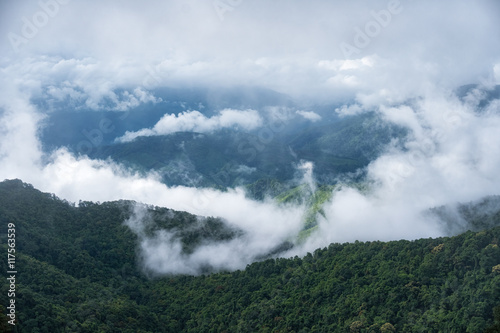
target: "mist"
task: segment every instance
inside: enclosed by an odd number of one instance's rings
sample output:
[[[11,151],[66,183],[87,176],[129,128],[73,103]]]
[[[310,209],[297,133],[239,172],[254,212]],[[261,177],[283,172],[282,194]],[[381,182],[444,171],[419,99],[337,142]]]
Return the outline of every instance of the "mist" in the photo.
[[[175,231],[159,230],[152,235],[146,235],[144,230],[147,225],[153,223],[151,213],[144,205],[136,204],[132,216],[124,222],[137,234],[139,241],[139,263],[146,272],[154,276],[165,274],[187,274],[196,275],[203,273],[224,270],[244,269],[246,265],[268,255],[283,243],[292,238],[300,226],[297,216],[298,211],[292,207],[279,209],[275,208],[265,213],[265,218],[275,218],[272,222],[265,225],[257,220],[251,218],[244,223],[230,226],[244,233],[229,240],[216,242],[205,242],[195,248],[192,253],[184,253],[181,242]]]
[[[126,142],[131,141],[140,136],[164,135],[182,131],[191,131],[199,133],[209,133],[222,128],[239,127],[246,130],[258,128],[262,125],[262,119],[256,110],[243,110],[223,109],[215,116],[208,118],[198,111],[191,111],[183,112],[176,116],[175,114],[167,114],[158,121],[152,129],[142,129],[136,132],[126,132],[125,135],[117,139],[118,142]]]
[[[61,147],[49,153],[43,151],[40,134],[54,105],[63,105],[69,113],[84,109],[123,112],[138,106],[160,102],[153,89],[164,87],[229,87],[242,84],[267,88],[290,96],[301,107],[294,115],[317,124],[326,119],[315,112],[314,105],[333,105],[331,115],[346,116],[374,111],[382,120],[407,128],[410,135],[402,142],[393,142],[361,172],[366,173],[366,186],[362,190],[352,184],[348,176],[341,179],[331,198],[323,207],[324,215],[318,215],[318,229],[305,241],[282,256],[302,255],[333,242],[410,239],[448,235],[451,229],[439,217],[427,214],[431,208],[469,202],[500,193],[500,101],[483,99],[500,81],[500,5],[495,1],[418,1],[312,1],[307,4],[297,1],[236,1],[224,10],[210,2],[193,0],[136,2],[124,0],[119,8],[111,1],[91,2],[48,0],[39,2],[5,3],[1,4],[0,109],[0,179],[19,178],[37,188],[73,202],[81,200],[104,201],[127,199],[204,216],[215,216],[244,231],[244,238],[222,243],[206,244],[187,257],[180,252],[179,243],[166,231],[151,238],[141,234],[141,224],[149,220],[147,212],[138,208],[131,219],[124,222],[138,235],[141,264],[150,272],[161,274],[199,274],[206,265],[218,270],[239,270],[285,241],[294,240],[301,229],[306,207],[280,204],[269,198],[263,201],[250,200],[241,187],[221,191],[180,186],[168,188],[154,172],[140,174],[109,160],[94,160]],[[158,135],[180,131],[207,132],[228,127],[257,130],[266,126],[265,115],[281,106],[270,105],[262,110],[220,109],[210,118],[193,109],[176,116],[167,114],[154,127],[127,134],[122,140],[130,140],[139,135]],[[296,166],[303,175],[302,183],[315,191],[314,164],[305,162]],[[456,89],[471,82],[479,85],[465,96],[457,96]],[[366,29],[388,12],[378,29],[367,33]],[[48,101],[43,106],[37,100]]]

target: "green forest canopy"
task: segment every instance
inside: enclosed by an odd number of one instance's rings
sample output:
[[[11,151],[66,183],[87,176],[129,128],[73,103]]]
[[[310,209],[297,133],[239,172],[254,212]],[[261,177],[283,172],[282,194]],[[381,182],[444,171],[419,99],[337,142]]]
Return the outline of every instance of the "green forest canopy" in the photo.
[[[7,324],[5,314],[1,319],[1,330],[16,332],[390,332],[500,332],[500,281],[500,226],[478,232],[467,232],[456,237],[405,241],[332,244],[303,257],[270,259],[248,265],[245,270],[196,276],[164,276],[151,279],[143,274],[137,261],[136,236],[122,223],[129,213],[130,202],[123,201],[102,203],[81,202],[77,207],[50,194],[43,193],[18,180],[0,182],[0,220],[2,227],[2,240],[6,238],[7,222],[16,224],[16,265],[18,269],[16,297],[17,325],[13,327]],[[0,296],[3,314],[7,303],[7,286],[4,282]],[[176,212],[175,217],[189,221],[191,214]],[[7,260],[1,260],[1,269],[6,272]],[[2,251],[7,252],[6,242],[2,241]]]

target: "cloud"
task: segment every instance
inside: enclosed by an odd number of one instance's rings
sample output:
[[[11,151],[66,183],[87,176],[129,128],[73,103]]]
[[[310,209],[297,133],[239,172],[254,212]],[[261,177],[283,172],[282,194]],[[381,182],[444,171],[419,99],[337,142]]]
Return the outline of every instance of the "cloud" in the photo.
[[[410,130],[409,138],[404,145],[404,149],[389,146],[386,152],[367,167],[368,188],[361,190],[344,186],[339,190],[334,192],[331,202],[324,207],[326,218],[321,219],[319,231],[309,242],[310,249],[326,243],[360,240],[373,240],[410,239],[422,237],[436,237],[445,234],[444,225],[436,216],[427,213],[431,207],[449,206],[453,207],[456,202],[470,202],[486,196],[498,194],[500,163],[500,147],[494,143],[500,141],[500,109],[497,104],[487,113],[479,113],[475,106],[451,96],[440,96],[432,95],[422,99],[412,106],[401,106],[397,108],[380,107],[379,112],[386,119]],[[462,221],[451,218],[458,225]]]
[[[245,165],[239,165],[235,172],[241,174],[251,174],[258,170],[254,167],[249,167]]]
[[[308,186],[308,190],[313,194],[316,190],[316,184],[315,180],[313,176],[314,163],[310,161],[301,161],[297,168],[303,172],[303,178],[302,182]]]
[[[82,3],[74,1],[59,5],[56,13],[32,36],[15,52],[6,34],[13,33],[23,37],[24,18],[33,24],[33,17],[44,10],[37,0],[3,6],[0,46],[3,50],[2,62],[13,62],[17,59],[37,59],[41,56],[59,56],[68,64],[75,62],[91,62],[79,65],[79,71],[89,73],[87,78],[97,96],[92,98],[97,103],[104,87],[122,82],[133,83],[134,87],[174,86],[222,84],[226,85],[245,84],[265,86],[294,96],[311,100],[345,101],[359,94],[369,94],[383,86],[387,91],[387,97],[397,99],[402,92],[422,93],[424,82],[430,80],[447,87],[478,81],[479,77],[491,75],[491,65],[499,61],[500,46],[493,42],[500,37],[497,18],[500,6],[495,0],[484,0],[472,7],[467,1],[399,1],[401,9],[377,35],[369,38],[369,43],[350,59],[345,57],[340,47],[342,43],[354,43],[357,29],[365,30],[366,25],[375,20],[372,13],[387,10],[387,0],[342,2],[314,1],[312,5],[296,1],[270,3],[263,0],[242,3],[226,12],[222,21],[212,3],[199,0],[171,1],[147,1],[140,4],[127,0],[118,9],[111,0]],[[29,72],[38,70],[31,65]]]
[[[256,220],[252,221],[253,226],[242,224],[244,235],[226,241],[201,244],[188,254],[183,251],[181,242],[173,231],[159,230],[152,235],[146,236],[145,229],[152,221],[152,217],[143,205],[136,204],[133,215],[125,223],[138,235],[139,241],[141,264],[148,273],[156,275],[169,274],[188,274],[197,275],[209,269],[213,271],[244,269],[246,265],[256,260],[258,256],[268,255],[278,245],[287,240],[287,236],[292,237],[294,232],[298,232],[297,216],[291,214],[297,214],[296,208],[289,212],[284,208],[273,212],[276,219],[274,225],[269,228]],[[258,209],[266,206],[254,207]],[[280,218],[278,214],[285,214]],[[286,222],[285,218],[292,219]],[[272,213],[268,210],[266,214]]]
[[[314,122],[318,121],[322,119],[322,117],[316,113],[312,111],[302,111],[300,110],[295,112],[304,118],[313,122]]]
[[[494,70],[494,75],[496,84],[500,84],[500,63],[496,64],[495,63]]]
[[[165,135],[177,132],[190,131],[188,132],[209,133],[224,128],[238,127],[244,130],[252,130],[262,125],[262,119],[256,110],[243,110],[225,109],[220,111],[218,115],[213,116],[209,118],[198,111],[187,111],[177,114],[166,114],[156,123],[152,129],[144,129],[134,132],[127,131],[124,135],[116,140],[120,142],[129,142],[140,136],[148,136]]]
[[[374,67],[376,60],[374,56],[366,56],[359,59],[334,60],[328,61],[330,60],[323,60],[318,63],[319,68],[324,68],[328,70],[337,71],[345,71],[361,69],[365,67]]]
[[[6,63],[2,70],[4,76],[16,82],[19,88],[30,94],[32,98],[43,103],[47,108],[44,112],[55,110],[70,111],[85,109],[98,110],[125,111],[145,103],[160,103],[161,99],[154,96],[149,90],[150,86],[149,81],[155,81],[145,68],[138,64],[133,65],[117,60],[112,66],[95,59],[64,59],[59,56],[42,56],[38,58],[24,58]]]
[[[341,116],[350,116],[360,114],[366,111],[358,104],[351,104],[347,105],[344,105],[339,108],[335,108],[335,112]]]

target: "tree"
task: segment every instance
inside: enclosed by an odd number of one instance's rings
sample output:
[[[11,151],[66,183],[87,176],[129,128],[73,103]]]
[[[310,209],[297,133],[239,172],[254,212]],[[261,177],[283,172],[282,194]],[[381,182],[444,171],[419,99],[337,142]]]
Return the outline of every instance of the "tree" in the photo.
[[[382,325],[380,329],[381,332],[396,332],[396,330],[394,326],[390,323],[386,323]]]
[[[493,309],[494,320],[494,324],[486,329],[485,332],[486,333],[500,333],[500,305]]]

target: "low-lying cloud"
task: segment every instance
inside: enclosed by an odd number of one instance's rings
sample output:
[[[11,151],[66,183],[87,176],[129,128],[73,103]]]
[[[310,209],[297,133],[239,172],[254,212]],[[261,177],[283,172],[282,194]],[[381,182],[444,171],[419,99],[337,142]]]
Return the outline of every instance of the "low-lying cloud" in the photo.
[[[187,132],[208,133],[225,128],[240,128],[244,130],[252,130],[261,126],[263,122],[257,110],[245,110],[223,109],[218,114],[211,117],[207,117],[198,111],[188,111],[182,112],[177,115],[173,114],[166,114],[150,129],[142,129],[138,131],[132,132],[127,131],[123,136],[117,139],[118,142],[129,142],[140,136],[150,136],[165,135],[177,132]]]
[[[325,207],[326,219],[322,219],[320,223],[321,230],[311,242],[318,246],[330,241],[379,240],[440,236],[444,234],[443,223],[427,212],[430,208],[474,201],[486,196],[498,194],[500,183],[498,175],[500,168],[500,147],[497,143],[500,138],[500,109],[496,101],[492,101],[485,109],[480,110],[472,104],[451,95],[432,95],[413,104],[396,107],[379,107],[381,117],[409,129],[410,133],[401,150],[399,145],[388,146],[386,152],[367,167],[367,187],[362,190],[346,187],[334,192],[332,201]],[[456,220],[458,226],[462,221]]]
[[[299,110],[295,112],[304,118],[313,122],[315,122],[321,120],[322,118],[320,115],[312,111],[305,111]]]
[[[212,271],[244,269],[246,265],[256,260],[260,256],[266,256],[278,246],[284,242],[294,238],[300,227],[300,209],[296,207],[277,207],[272,204],[258,204],[251,207],[250,216],[239,215],[238,220],[227,221],[231,226],[236,227],[244,233],[228,240],[210,243],[206,242],[194,248],[193,253],[187,253],[183,250],[181,241],[174,231],[168,231],[164,229],[156,230],[153,235],[146,235],[145,228],[148,224],[153,223],[151,214],[144,205],[137,204],[131,217],[124,222],[139,236],[140,263],[147,272],[154,275],[163,274],[198,274],[204,271]],[[273,223],[265,223],[258,218],[262,213],[254,210],[264,210],[265,219],[273,218]],[[231,206],[224,209],[231,210]]]

